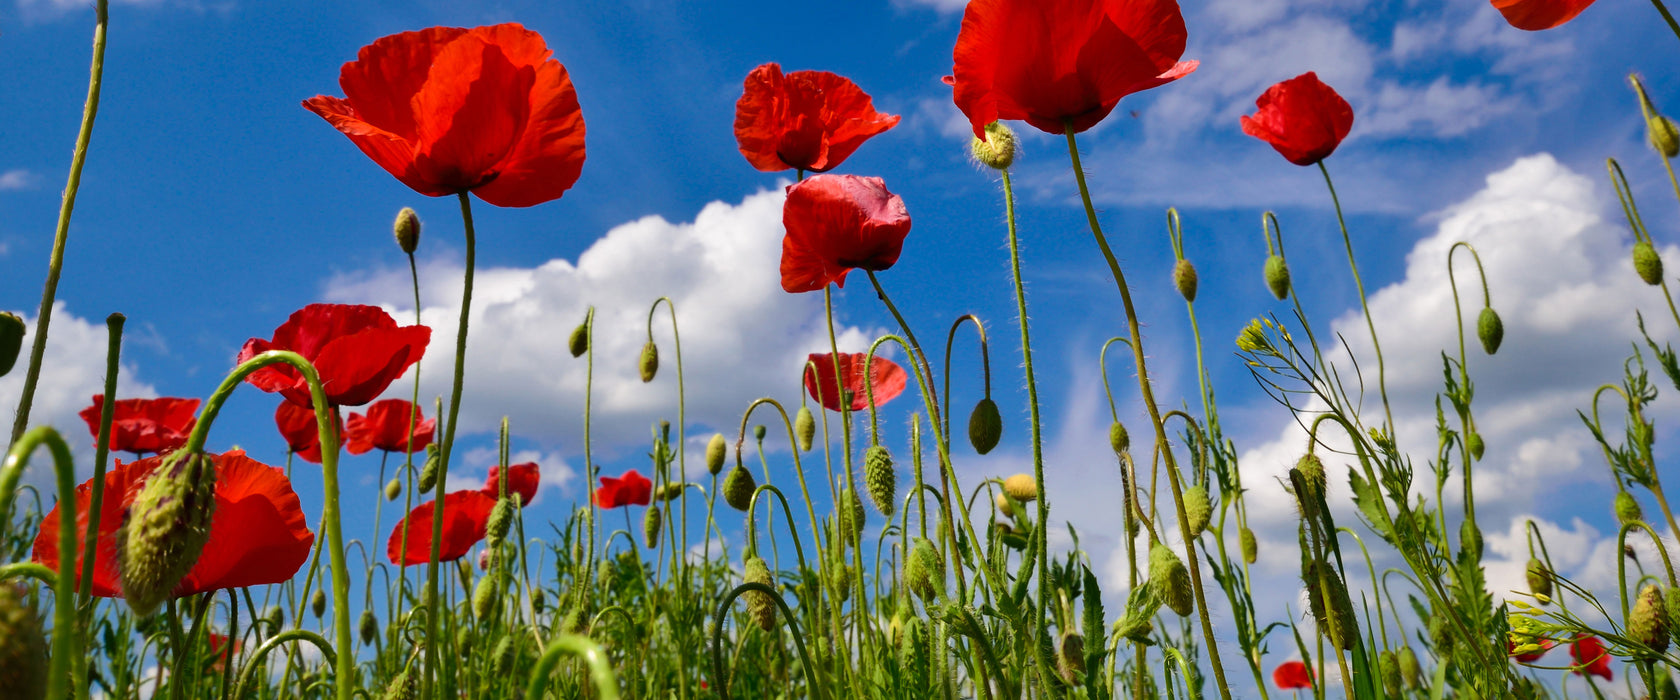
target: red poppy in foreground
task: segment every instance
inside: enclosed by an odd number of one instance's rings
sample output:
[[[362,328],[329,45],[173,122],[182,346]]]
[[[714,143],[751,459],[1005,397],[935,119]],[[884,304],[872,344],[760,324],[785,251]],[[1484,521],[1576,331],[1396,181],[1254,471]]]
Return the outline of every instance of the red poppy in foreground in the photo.
[[[276,409],[275,420],[278,430],[287,443],[288,448],[299,457],[311,463],[319,464],[323,462],[322,447],[319,437],[319,427],[314,410],[283,400]],[[341,421],[338,427],[338,434],[341,446],[344,440],[344,428]]]
[[[1504,17],[1509,24],[1516,28],[1529,31],[1538,31],[1557,27],[1573,19],[1588,7],[1593,4],[1594,0],[1492,0],[1492,4]]]
[[[1577,675],[1596,675],[1607,681],[1613,681],[1613,675],[1610,665],[1610,656],[1606,651],[1601,641],[1595,637],[1587,636],[1573,641],[1570,646],[1570,653],[1574,667],[1573,672]]]
[[[850,269],[878,271],[892,267],[899,258],[904,240],[910,231],[911,221],[901,198],[887,190],[882,178],[847,175],[818,175],[789,187],[784,205],[783,221],[786,232],[783,243],[780,269],[783,289],[791,294],[819,290],[831,283],[843,287]]]
[[[467,554],[473,546],[485,537],[487,521],[497,500],[479,491],[456,491],[444,496],[444,518],[439,561],[453,561]],[[400,566],[429,563],[432,542],[434,501],[429,501],[417,507],[394,528],[388,542],[387,553],[389,561]],[[403,549],[404,523],[408,525],[407,548]]]
[[[635,470],[630,470],[618,478],[599,476],[600,486],[593,495],[598,508],[609,509],[632,505],[648,505],[651,500],[652,483]]]
[[[271,341],[253,337],[245,343],[238,356],[240,364],[267,350],[289,350],[300,354],[314,365],[329,403],[344,406],[359,406],[371,402],[422,357],[431,335],[429,326],[401,326],[380,307],[359,305],[312,304],[295,312],[275,330]],[[278,392],[299,406],[312,406],[308,386],[302,374],[288,364],[269,365],[247,376],[246,381],[266,392]]]
[[[1312,677],[1310,669],[1306,664],[1298,660],[1291,660],[1279,664],[1274,670],[1272,675],[1274,684],[1280,689],[1307,689],[1312,687]]]
[[[509,468],[508,493],[519,497],[521,507],[527,505],[535,498],[540,482],[540,469],[538,464],[534,462],[513,465]],[[483,489],[484,493],[494,498],[500,498],[500,488],[501,466],[495,466],[491,468]]]
[[[1536,641],[1539,649],[1523,654],[1513,654],[1516,646],[1510,639],[1507,639],[1507,653],[1511,658],[1520,663],[1527,664],[1537,661],[1545,655],[1547,651],[1556,646],[1556,643],[1549,639],[1541,638]]]
[[[190,572],[170,594],[176,598],[204,592],[276,583],[291,579],[307,559],[315,537],[308,528],[298,498],[281,470],[247,458],[244,452],[238,449],[211,457],[216,469],[215,506],[208,543]],[[128,463],[119,460],[105,478],[91,590],[98,597],[120,597],[120,576],[117,563],[118,533],[123,528],[125,511],[153,471],[162,464],[162,457],[152,457]],[[58,543],[60,505],[56,504],[45,516],[33,545],[33,560],[59,572]],[[75,493],[78,545],[85,540],[92,489],[92,479],[79,485]],[[81,564],[79,559],[74,570],[79,583]]]
[[[339,81],[346,98],[319,96],[303,101],[303,106],[327,120],[391,175],[421,194],[440,197],[470,190],[492,206],[529,207],[559,198],[578,180],[585,157],[585,129],[575,90],[566,70],[552,55],[542,36],[516,23],[469,29],[440,27],[382,37],[359,51],[357,60],[343,65]]]
[[[754,68],[747,76],[743,94],[736,103],[735,133],[740,151],[754,168],[767,172],[797,169],[822,173],[837,166],[867,140],[899,124],[900,116],[877,113],[869,95],[848,79],[827,71],[797,71],[783,75],[779,64],[769,63]]]
[[[1181,10],[1174,0],[1066,0],[1049,4],[1038,0],[974,0],[967,5],[954,53],[953,97],[958,108],[969,118],[975,136],[984,138],[984,128],[995,120],[1022,120],[1050,134],[1063,134],[1070,124],[1075,133],[1085,131],[1104,119],[1124,96],[1171,82],[1196,70],[1198,61],[1179,61],[1186,47],[1187,34]]]
[[[895,362],[879,356],[870,361],[866,353],[841,353],[839,359],[840,383],[836,384],[834,356],[828,353],[814,353],[809,355],[804,374],[804,382],[808,394],[829,410],[839,412],[843,404],[851,411],[861,411],[869,407],[871,385],[875,406],[883,406],[901,394],[906,387],[907,373]],[[866,360],[870,366],[867,380],[864,372]]]
[[[1252,116],[1242,116],[1240,120],[1243,132],[1267,142],[1279,153],[1295,165],[1308,166],[1318,163],[1331,154],[1350,131],[1354,117],[1351,105],[1332,88],[1319,80],[1315,72],[1309,72],[1273,85],[1256,100],[1258,111]]]
[[[119,399],[115,403],[109,441],[109,450],[121,452],[161,454],[178,448],[185,444],[196,423],[196,413],[200,404],[200,399],[174,398],[141,399]],[[78,414],[86,422],[93,437],[97,441],[104,398],[102,394],[93,396],[91,405]]]
[[[404,399],[386,399],[371,404],[366,414],[351,413],[347,421],[348,438],[347,449],[352,454],[363,454],[375,449],[403,454],[422,451],[433,442],[435,434],[435,420],[425,418],[418,406]],[[415,430],[409,432],[412,420]]]

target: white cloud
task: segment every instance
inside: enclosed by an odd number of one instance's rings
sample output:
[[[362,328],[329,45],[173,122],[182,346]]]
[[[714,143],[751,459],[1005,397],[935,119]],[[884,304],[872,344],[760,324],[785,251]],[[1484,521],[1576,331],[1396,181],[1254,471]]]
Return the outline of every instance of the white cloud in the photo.
[[[940,13],[955,13],[960,12],[966,8],[968,0],[892,0],[895,6],[904,8],[913,7],[925,7],[930,8]]]
[[[41,21],[59,19],[78,12],[91,11],[94,7],[94,0],[16,0],[21,16],[32,21]],[[111,0],[110,5],[124,5],[145,8],[157,8],[170,7],[199,12],[227,12],[237,4],[232,0]]]
[[[1356,133],[1367,137],[1421,135],[1448,138],[1460,136],[1479,128],[1500,116],[1514,112],[1521,108],[1522,102],[1499,87],[1478,82],[1455,84],[1444,75],[1424,86],[1407,86],[1385,80],[1370,98],[1369,113],[1355,125]]]
[[[540,478],[538,493],[531,505],[540,504],[547,490],[566,490],[578,475],[558,452],[541,452],[534,450],[515,450],[510,453],[509,461],[515,465],[533,462],[538,463]],[[488,446],[467,451],[458,463],[452,460],[444,492],[449,493],[460,490],[477,490],[486,484],[490,467],[497,464],[497,450]]]
[[[0,172],[0,191],[13,191],[31,189],[39,179],[37,175],[26,169],[19,168]]]

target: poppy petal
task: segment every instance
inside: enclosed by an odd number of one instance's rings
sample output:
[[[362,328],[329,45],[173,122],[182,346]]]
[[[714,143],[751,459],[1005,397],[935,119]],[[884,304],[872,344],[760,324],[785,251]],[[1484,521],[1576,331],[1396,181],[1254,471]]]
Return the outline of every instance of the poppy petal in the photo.
[[[844,404],[850,411],[859,411],[869,408],[872,389],[875,406],[880,407],[902,394],[906,386],[908,375],[897,363],[882,357],[876,357],[871,361],[865,353],[841,353],[839,357],[840,381],[836,383],[833,354],[815,353],[809,356],[804,376],[807,393],[826,409],[839,412]],[[869,377],[865,378],[865,364],[869,364]],[[847,396],[851,397],[849,403],[843,400]]]
[[[1511,26],[1528,31],[1541,31],[1559,26],[1573,19],[1588,7],[1593,4],[1594,0],[1492,0],[1493,5]]]
[[[512,465],[508,470],[509,477],[508,484],[508,492],[518,496],[522,507],[529,504],[536,496],[540,482],[540,466],[534,462]],[[501,481],[501,466],[493,466],[482,489],[485,494],[495,498],[500,498]]]
[[[307,560],[314,540],[297,496],[282,470],[254,461],[238,450],[217,457],[216,510],[212,518],[210,542],[189,574],[173,592],[176,597],[209,591],[278,583],[289,580]]]
[[[465,555],[478,542],[484,538],[489,515],[497,501],[479,491],[459,491],[445,495],[443,528],[439,561],[453,561]],[[420,504],[392,530],[387,549],[388,559],[394,564],[405,566],[428,563],[430,559],[435,501]],[[407,549],[403,548],[404,525],[407,526]]]

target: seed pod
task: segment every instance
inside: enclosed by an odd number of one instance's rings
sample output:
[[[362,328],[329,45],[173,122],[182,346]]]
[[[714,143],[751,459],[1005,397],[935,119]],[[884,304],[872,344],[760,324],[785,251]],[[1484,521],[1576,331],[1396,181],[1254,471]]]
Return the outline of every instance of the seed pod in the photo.
[[[1111,447],[1115,453],[1120,454],[1126,453],[1129,448],[1129,435],[1127,430],[1123,424],[1118,421],[1114,421],[1111,425],[1109,432],[1109,436]]]
[[[662,508],[650,506],[645,511],[642,525],[644,545],[650,550],[658,547],[662,524]]]
[[[761,423],[753,427],[753,434],[756,442],[762,443],[766,437],[767,433],[767,427]]]
[[[1643,521],[1642,509],[1633,495],[1625,490],[1620,490],[1614,500],[1614,511],[1619,523],[1623,525]]]
[[[891,456],[887,448],[881,445],[873,445],[865,452],[865,484],[871,500],[880,512],[889,518],[894,514],[896,497],[896,477]]]
[[[1485,453],[1485,442],[1480,433],[1473,430],[1469,433],[1466,442],[1468,451],[1473,459],[1480,461]]]
[[[977,403],[969,418],[968,433],[971,444],[978,454],[985,455],[995,448],[1001,437],[1002,426],[999,408],[991,398],[987,397]]]
[[[1380,652],[1378,659],[1379,675],[1388,697],[1393,698],[1401,698],[1402,684],[1401,673],[1396,655],[1391,651],[1385,649]]]
[[[926,603],[933,604],[944,596],[945,572],[945,563],[934,543],[926,538],[918,537],[914,541],[905,566],[906,583],[912,593],[919,597]]]
[[[809,452],[813,446],[816,428],[813,414],[808,407],[802,405],[796,413],[794,424],[795,432],[798,441],[799,449],[803,452]]]
[[[777,620],[776,606],[770,595],[759,591],[749,591],[745,594],[749,614],[762,630],[772,632],[776,630]],[[764,560],[756,555],[747,555],[744,564],[744,580],[749,583],[759,583],[775,589],[775,582]]]
[[[839,525],[842,534],[848,537],[847,542],[854,545],[860,543],[866,520],[866,513],[860,497],[851,488],[842,488],[839,494],[839,501],[837,505]]]
[[[1303,481],[1312,492],[1311,496],[1322,497],[1327,494],[1327,476],[1325,468],[1321,460],[1313,453],[1309,452],[1297,461],[1296,469],[1301,473]],[[1309,494],[1301,494],[1303,498]]]
[[[421,232],[421,223],[416,213],[412,208],[404,207],[396,216],[393,226],[393,232],[396,241],[405,254],[413,255],[417,248]]]
[[[589,351],[590,333],[589,323],[586,316],[586,320],[575,327],[568,337],[568,352],[575,358],[580,357]]]
[[[1183,501],[1191,540],[1198,538],[1205,530],[1211,519],[1211,505],[1206,487],[1198,483],[1183,492]]]
[[[18,316],[9,312],[0,312],[0,376],[4,376],[10,372],[20,354],[24,338],[27,330],[24,321]]]
[[[1309,606],[1317,624],[1320,633],[1344,650],[1351,650],[1358,638],[1354,610],[1344,584],[1332,567],[1322,561],[1313,561],[1303,573],[1303,580],[1308,590]],[[1326,592],[1330,597],[1330,604],[1327,609],[1324,598]]]
[[[501,545],[509,531],[516,511],[515,497],[498,498],[486,522],[486,536],[489,548],[493,549]]]
[[[1527,564],[1526,571],[1526,579],[1530,592],[1537,596],[1548,598],[1553,594],[1553,584],[1551,572],[1540,559],[1531,557]]]
[[[726,503],[737,510],[745,512],[750,505],[754,492],[757,488],[755,480],[751,473],[742,466],[738,465],[731,469],[725,480],[722,490]]]
[[[168,456],[141,488],[128,509],[118,549],[122,592],[132,610],[140,617],[147,617],[161,605],[197,562],[208,540],[216,504],[214,494],[216,475],[215,463],[209,455],[182,451]]]
[[[727,439],[720,433],[715,433],[708,443],[705,455],[706,465],[709,473],[715,476],[721,471],[727,457],[728,451]]]
[[[1266,285],[1272,294],[1279,300],[1286,300],[1290,290],[1290,273],[1287,264],[1281,255],[1269,255],[1264,264],[1263,273]]]
[[[641,381],[648,384],[655,378],[658,368],[658,346],[650,339],[644,346],[641,352],[638,365]]]
[[[1198,275],[1193,265],[1186,259],[1181,258],[1176,262],[1172,272],[1173,283],[1176,289],[1187,302],[1193,302],[1196,296],[1198,284]]]
[[[25,602],[22,591],[11,583],[0,582],[0,697],[24,700],[41,700],[45,698],[48,675],[47,645],[41,622],[35,610]]]
[[[270,607],[263,619],[268,628],[268,635],[271,636],[278,633],[283,627],[285,623],[285,612],[280,606],[276,605]]]
[[[1635,243],[1632,249],[1633,264],[1637,274],[1646,284],[1655,286],[1661,284],[1663,277],[1663,264],[1660,256],[1652,244],[1648,241],[1641,240]]]
[[[361,641],[363,645],[369,645],[373,644],[380,630],[377,618],[371,610],[364,610],[359,621],[359,633]]]
[[[975,137],[971,143],[971,155],[976,162],[998,171],[1007,170],[1013,162],[1017,149],[1017,140],[1012,130],[1000,121],[995,121],[985,126],[985,138]]]
[[[430,493],[437,482],[441,458],[439,449],[435,443],[427,446],[427,457],[421,470],[418,486],[421,494]]]
[[[472,599],[472,607],[474,615],[480,620],[489,620],[497,611],[502,589],[503,577],[499,572],[481,577],[474,588]]]
[[[1647,584],[1640,592],[1627,620],[1627,630],[1629,638],[1646,646],[1659,655],[1667,650],[1669,643],[1669,623],[1661,589],[1656,584]]]
[[[1408,689],[1417,690],[1421,685],[1421,668],[1415,653],[1410,646],[1402,646],[1398,654],[1398,664],[1403,681]]]
[[[687,484],[684,482],[669,482],[663,486],[657,495],[658,499],[663,502],[667,502],[675,500],[681,497],[686,489]]]
[[[1006,478],[1003,483],[1003,490],[1010,498],[1023,503],[1034,502],[1038,496],[1037,484],[1033,476],[1025,473],[1019,473]]]
[[[495,675],[500,676],[506,675],[511,669],[515,654],[514,640],[512,636],[504,634],[498,641],[492,652],[492,670]]]
[[[312,614],[319,620],[324,617],[327,603],[327,597],[323,589],[317,589],[312,596],[310,605]]]
[[[1181,616],[1188,616],[1194,612],[1195,603],[1192,585],[1188,571],[1184,563],[1172,549],[1161,543],[1156,543],[1150,553],[1149,580],[1168,607]]]
[[[1257,560],[1257,540],[1252,530],[1244,526],[1240,531],[1239,536],[1241,553],[1245,562],[1249,564],[1254,564]]]
[[[420,690],[409,669],[406,667],[392,679],[387,687],[383,696],[383,700],[417,700]]]
[[[1070,630],[1062,633],[1058,641],[1057,650],[1057,668],[1064,681],[1071,685],[1075,683],[1078,676],[1084,672],[1085,661],[1084,656],[1084,639],[1082,635]]]
[[[385,486],[384,491],[384,495],[388,501],[393,501],[400,497],[402,492],[402,486],[399,478],[392,478]]]
[[[1496,353],[1501,344],[1504,331],[1502,321],[1496,311],[1491,307],[1484,307],[1479,316],[1477,324],[1477,335],[1486,353],[1492,355]]]
[[[543,588],[538,587],[530,588],[530,601],[533,612],[537,614],[543,613],[546,607],[546,595]]]

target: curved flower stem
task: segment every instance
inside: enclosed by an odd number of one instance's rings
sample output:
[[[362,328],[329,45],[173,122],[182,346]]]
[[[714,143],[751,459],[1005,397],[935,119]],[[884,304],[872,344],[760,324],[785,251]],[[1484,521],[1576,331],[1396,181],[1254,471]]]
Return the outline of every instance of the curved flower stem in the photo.
[[[413,457],[415,452],[413,440],[414,432],[419,421],[419,399],[422,358],[413,365],[414,378],[411,402],[411,412],[405,447],[405,461],[403,466],[405,503],[401,528],[401,551],[407,551],[409,529],[407,515],[412,512],[414,473]],[[415,306],[415,325],[422,325],[422,306],[416,259],[411,251],[407,254],[411,275],[411,284]],[[407,600],[409,582],[407,572],[405,568],[399,571],[399,597]],[[395,608],[387,596],[387,619],[394,619]],[[434,409],[434,421],[440,418]],[[434,422],[434,441],[436,425]]]
[[[543,689],[553,668],[557,665],[561,654],[568,653],[579,656],[588,668],[590,678],[599,700],[619,700],[617,679],[602,649],[593,641],[586,637],[563,634],[552,640],[532,671],[526,688],[525,697],[530,698],[544,697]]]
[[[104,57],[107,40],[108,0],[95,0],[96,25],[94,34],[89,84],[66,186],[63,192],[47,276],[37,317],[27,370],[10,440],[14,445],[21,439],[27,427],[33,397],[39,380],[56,290],[61,275],[70,223],[99,105],[102,83]]]
[[[1465,241],[1457,241],[1449,250],[1447,265],[1454,302],[1457,337],[1459,349],[1459,366],[1462,383],[1467,386],[1469,381],[1463,317],[1452,261],[1455,253],[1461,247],[1469,251],[1478,271],[1484,298],[1484,308],[1491,308],[1491,296],[1484,267],[1475,248]],[[1475,510],[1473,494],[1472,473],[1474,457],[1468,447],[1472,426],[1467,410],[1461,417],[1461,432],[1466,445],[1463,450],[1464,466],[1463,480],[1465,517],[1471,522],[1475,522]]]
[[[1670,587],[1678,586],[1674,567],[1661,540],[1650,526],[1642,521],[1633,521],[1622,526],[1618,532],[1617,552],[1625,551],[1627,534],[1634,529],[1643,529],[1651,539],[1663,562]],[[1622,608],[1622,613],[1625,625],[1629,612],[1629,606],[1626,581],[1626,556],[1618,556],[1618,584]]]
[[[1638,210],[1624,172],[1617,160],[1610,157],[1607,161],[1607,169],[1615,191],[1636,242],[1642,241],[1656,246]],[[1665,276],[1660,281],[1666,303],[1671,313],[1671,317],[1680,327],[1680,310],[1676,306]]]
[[[1149,412],[1157,443],[1172,477],[1167,480],[1172,489],[1182,537],[1188,548],[1192,540],[1176,473],[1177,468],[1170,450],[1163,448],[1168,442],[1158,405],[1155,400],[1147,372],[1139,325],[1134,304],[1122,271],[1100,228],[1079,158],[1074,132],[1069,124],[1065,131],[1073,170],[1092,234],[1109,268],[1121,294],[1142,397]],[[1192,548],[1186,561],[1191,577],[1196,605],[1208,651],[1209,661],[1223,700],[1230,700],[1231,696],[1218,650],[1219,645],[1215,636],[1208,610],[1197,558]]]
[[[1386,387],[1385,365],[1379,340],[1369,308],[1365,289],[1355,261],[1351,240],[1340,203],[1325,163],[1321,160],[1317,163],[1324,178],[1332,198],[1356,287],[1360,298],[1362,310],[1370,333],[1377,362],[1379,391],[1384,407],[1388,430],[1392,432],[1395,426]]]
[[[670,315],[677,370],[679,419],[677,423],[678,441],[678,474],[686,481],[686,397],[681,345],[676,311],[672,300],[667,296],[663,296],[655,301],[649,312],[649,334],[651,338],[653,314],[661,302],[665,304]],[[687,510],[688,500],[687,489],[684,487],[680,509],[682,522],[681,533],[681,547],[673,547],[673,554],[682,568],[682,582],[685,590],[688,586],[690,578],[689,568],[686,557],[681,557],[681,552],[686,548],[688,539],[688,523]],[[683,696],[687,695],[687,674],[678,674]]]
[[[738,597],[747,592],[757,592],[768,596],[781,612],[791,629],[790,635],[793,639],[810,687],[811,697],[821,700],[828,695],[823,691],[823,685],[812,664],[795,617],[780,594],[771,586],[757,582],[745,582],[736,587],[723,597],[715,613],[712,628],[714,680],[721,698],[729,700],[728,685],[729,677],[723,666],[722,645],[723,624],[730,607]]]
[[[12,564],[0,565],[0,581],[21,577],[33,579],[49,587],[56,586],[58,579],[56,572],[42,564],[34,562],[17,562]]]
[[[991,399],[991,382],[989,360],[989,346],[984,325],[978,317],[973,314],[966,314],[955,320],[948,333],[944,362],[943,393],[940,403],[946,407],[945,422],[945,432],[948,437],[950,433],[950,369],[952,350],[956,333],[964,323],[972,323],[976,331],[981,351],[984,397]]]
[[[749,506],[746,511],[748,515],[746,522],[747,527],[746,538],[750,551],[756,551],[756,519],[752,516],[760,499],[761,495],[767,492],[772,494],[781,504],[788,522],[788,528],[794,532],[793,542],[801,572],[807,569],[806,561],[801,541],[795,529],[795,524],[788,501],[783,493],[771,484],[762,484],[756,488],[749,502]]]
[[[843,442],[842,451],[846,488],[855,498],[859,492],[856,486],[852,457],[851,428],[851,421],[848,402],[843,395],[838,403],[842,409],[841,416]],[[840,358],[835,331],[832,298],[833,285],[826,285],[824,289],[824,298],[827,326],[830,343],[832,365],[837,389],[843,380],[840,365]],[[853,686],[853,694],[861,694],[862,691],[856,674],[847,673],[847,679]],[[856,603],[860,611],[867,604],[861,595],[862,587],[861,579],[858,583],[860,598]],[[843,644],[843,634],[837,632],[834,644],[838,646]],[[861,553],[856,553],[855,558],[857,567],[862,570]],[[845,669],[848,665],[844,663],[836,663],[837,668]],[[835,503],[837,510],[843,506],[837,497]],[[841,621],[836,616],[835,625],[842,625]],[[872,382],[866,382],[867,386],[873,387]]]
[[[69,446],[52,427],[42,426],[28,431],[13,443],[0,470],[0,514],[10,513],[18,483],[35,448],[45,445],[53,460],[60,503],[75,504],[75,482],[74,465]],[[54,620],[51,658],[45,698],[63,698],[68,694],[66,685],[71,680],[69,663],[72,655],[79,655],[80,644],[75,615],[75,582],[72,576],[54,575]],[[76,517],[59,517],[58,545],[60,566],[74,566],[77,554]],[[0,521],[0,539],[5,539],[10,521]],[[85,698],[86,689],[80,691]]]
[[[736,442],[736,453],[739,461],[740,448],[744,443],[747,427],[750,423],[750,417],[759,406],[768,405],[774,408],[784,424],[790,443],[790,449],[794,462],[794,470],[799,481],[813,532],[813,538],[820,552],[824,546],[821,529],[815,513],[800,457],[800,451],[792,424],[783,406],[774,398],[764,397],[753,401],[743,414],[738,438]],[[790,531],[793,523],[792,514],[788,513]],[[796,538],[797,546],[797,531],[794,531]],[[782,495],[778,489],[777,496]],[[752,507],[746,512],[751,513]]]
[[[316,647],[329,664],[337,664],[337,657],[333,648],[324,637],[314,632],[302,629],[291,629],[271,636],[255,649],[238,674],[233,697],[240,698],[246,697],[245,689],[255,669],[265,666],[264,661],[268,653],[280,644],[292,641],[307,642]]]

